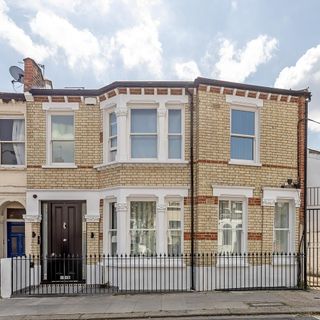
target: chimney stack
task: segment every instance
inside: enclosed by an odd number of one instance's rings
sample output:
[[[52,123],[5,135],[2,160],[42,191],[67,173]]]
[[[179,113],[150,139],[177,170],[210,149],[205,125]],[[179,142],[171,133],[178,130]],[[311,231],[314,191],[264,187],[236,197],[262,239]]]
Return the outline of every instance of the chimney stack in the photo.
[[[33,59],[29,58],[25,58],[24,61],[24,92],[28,91],[33,88],[52,88],[52,83],[50,80],[44,79],[41,68],[39,66]]]

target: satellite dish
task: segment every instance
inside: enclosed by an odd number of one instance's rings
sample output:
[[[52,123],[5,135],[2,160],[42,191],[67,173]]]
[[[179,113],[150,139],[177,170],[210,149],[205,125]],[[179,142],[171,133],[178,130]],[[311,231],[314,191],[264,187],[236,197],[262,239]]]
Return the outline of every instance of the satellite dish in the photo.
[[[20,67],[16,66],[11,66],[9,69],[9,71],[14,80],[11,82],[16,82],[23,83],[24,81],[24,72]]]

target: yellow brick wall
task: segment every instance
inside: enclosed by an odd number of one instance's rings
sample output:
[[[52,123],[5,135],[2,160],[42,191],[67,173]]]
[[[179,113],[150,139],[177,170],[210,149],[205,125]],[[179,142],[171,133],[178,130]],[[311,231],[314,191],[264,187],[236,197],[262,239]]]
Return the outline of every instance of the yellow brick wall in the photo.
[[[30,189],[67,189],[76,188],[87,189],[98,188],[98,174],[94,166],[101,163],[100,136],[100,108],[97,106],[87,106],[81,103],[79,110],[74,111],[75,117],[75,164],[79,167],[76,169],[47,169],[42,168],[46,163],[46,111],[42,109],[42,103],[34,103],[27,102],[27,157],[28,161],[27,174],[27,187]]]
[[[226,96],[222,94],[199,91],[196,100],[197,105],[195,115],[195,138],[196,144],[195,155],[196,197],[212,197],[212,185],[231,186],[241,186],[254,187],[254,197],[262,199],[262,187],[280,187],[289,178],[298,181],[297,143],[298,104],[265,100],[259,111],[260,123],[260,161],[263,166],[249,166],[228,164],[230,157],[230,104],[226,103]],[[274,207],[263,207],[259,205],[248,205],[248,233],[262,233],[262,240],[247,240],[247,247],[248,251],[272,251],[273,243],[273,229]],[[195,220],[196,232],[216,233],[218,225],[218,204],[200,203],[195,205]],[[197,240],[196,248],[201,251],[217,250],[217,240]],[[299,239],[298,213],[296,218],[296,246]]]
[[[280,187],[290,176],[295,182],[298,178],[297,163],[297,140],[298,104],[265,100],[260,112],[260,161],[262,166],[244,166],[227,164],[230,159],[230,105],[226,103],[226,95],[199,91],[194,97],[194,128],[195,164],[194,168],[195,178],[195,197],[212,196],[212,185],[237,186],[254,187],[254,197],[262,198],[262,187]],[[189,164],[116,164],[97,170],[92,167],[102,163],[103,155],[103,143],[100,139],[103,128],[103,115],[99,107],[80,104],[80,109],[75,112],[75,162],[78,169],[43,169],[42,166],[46,164],[46,112],[42,110],[42,103],[27,103],[27,155],[28,159],[27,180],[27,188],[48,189],[100,189],[118,186],[190,186]],[[248,210],[248,233],[262,233],[262,240],[248,240],[248,250],[272,250],[274,208],[263,207],[259,205],[249,205]],[[218,204],[195,204],[195,232],[217,233]],[[187,104],[185,118],[185,158],[189,160],[190,134],[190,110]],[[217,250],[217,240],[197,240],[196,249],[203,251]],[[87,239],[89,246],[87,251],[101,253],[103,237],[98,235],[95,240]],[[190,232],[190,205],[188,201],[184,208],[184,232]],[[99,224],[88,224],[88,232],[93,229],[102,235],[102,218]],[[190,250],[190,240],[185,240],[184,245],[185,251]],[[297,223],[297,235],[301,232]]]

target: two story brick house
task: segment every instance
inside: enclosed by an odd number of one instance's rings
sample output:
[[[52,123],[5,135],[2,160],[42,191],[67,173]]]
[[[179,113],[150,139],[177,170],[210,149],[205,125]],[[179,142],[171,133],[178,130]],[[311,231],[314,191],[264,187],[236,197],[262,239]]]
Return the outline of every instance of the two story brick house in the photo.
[[[52,256],[60,255],[137,254],[179,254],[183,252],[298,252],[303,229],[304,203],[305,131],[308,91],[287,90],[199,78],[191,82],[159,81],[118,81],[99,89],[58,89],[46,88],[47,84],[35,62],[27,57],[25,61],[24,96],[11,97],[10,102],[23,100],[26,130],[25,139],[26,155],[22,171],[26,178],[26,203],[16,199],[26,210],[25,219],[25,254]],[[17,163],[11,163],[9,169],[6,164],[0,164],[1,183],[8,178],[1,173],[17,174]],[[2,92],[0,112],[9,119],[12,115]],[[0,138],[0,146],[7,141]],[[2,211],[3,222],[7,218]],[[1,191],[0,198],[7,196]]]

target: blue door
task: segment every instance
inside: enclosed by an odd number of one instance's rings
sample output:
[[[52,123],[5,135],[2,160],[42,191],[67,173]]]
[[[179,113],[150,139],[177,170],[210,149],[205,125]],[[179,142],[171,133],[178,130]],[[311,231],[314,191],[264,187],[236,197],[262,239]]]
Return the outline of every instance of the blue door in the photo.
[[[25,226],[24,222],[7,222],[7,245],[8,257],[24,256],[25,252]]]

